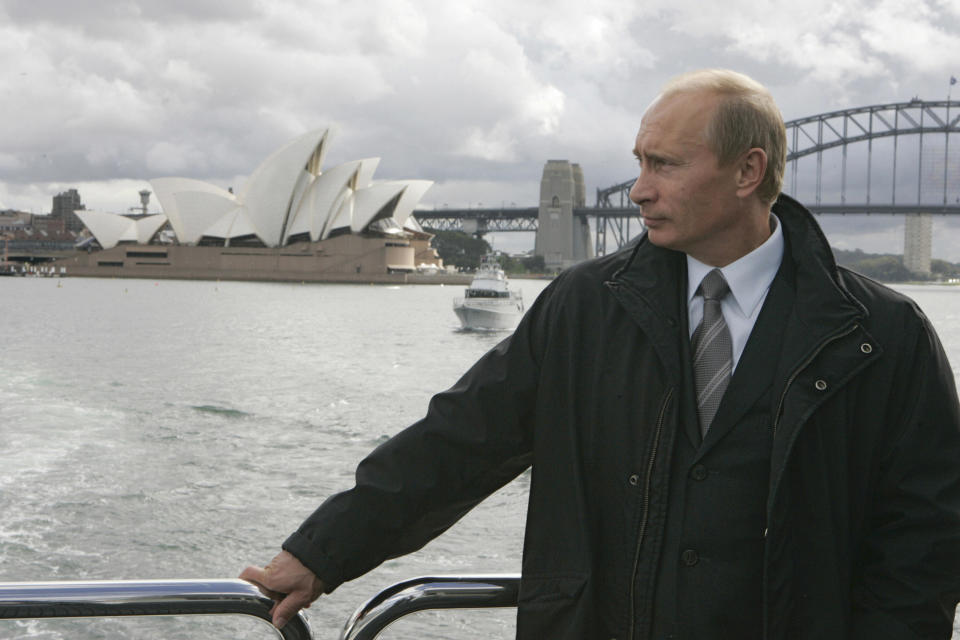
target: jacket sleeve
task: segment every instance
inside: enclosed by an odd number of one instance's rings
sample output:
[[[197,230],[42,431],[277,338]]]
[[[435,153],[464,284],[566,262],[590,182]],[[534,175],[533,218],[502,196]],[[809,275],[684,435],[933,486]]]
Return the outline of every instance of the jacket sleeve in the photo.
[[[376,567],[385,560],[417,550],[453,524],[479,502],[522,472],[531,464],[532,425],[539,378],[539,362],[547,332],[544,317],[556,280],[541,294],[523,318],[515,332],[483,356],[453,387],[431,398],[426,416],[375,449],[356,469],[354,488],[330,497],[282,545],[322,579],[328,592]]]
[[[878,465],[877,488],[866,535],[861,579],[853,588],[854,613],[852,638],[866,640],[922,638],[950,639],[956,607],[960,594],[960,413],[953,373],[933,328],[921,313],[922,327],[915,342],[904,347],[913,352],[903,359],[904,366],[898,378],[905,387],[889,390],[905,399],[896,415],[889,416],[888,442]]]

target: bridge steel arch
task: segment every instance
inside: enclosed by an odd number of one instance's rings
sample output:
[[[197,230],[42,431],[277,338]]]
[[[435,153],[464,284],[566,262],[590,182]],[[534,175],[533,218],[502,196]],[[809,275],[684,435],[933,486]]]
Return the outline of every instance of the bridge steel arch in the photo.
[[[788,143],[787,156],[790,184],[784,191],[797,195],[797,160],[814,154],[817,158],[816,191],[813,203],[806,203],[813,213],[864,214],[960,214],[960,203],[949,203],[947,197],[951,176],[948,172],[950,133],[960,133],[960,100],[924,101],[916,98],[908,102],[878,104],[823,113],[785,122]],[[917,180],[916,197],[897,197],[896,188],[898,139],[902,136],[920,136],[919,162],[923,162],[923,137],[937,134],[944,136],[944,169],[942,203],[921,203],[921,179]],[[618,248],[631,239],[630,224],[635,223],[638,229],[643,229],[639,209],[629,201],[629,191],[634,181],[629,180],[597,191],[596,205],[591,214],[595,217],[596,254],[604,253],[609,238]],[[893,137],[894,143],[891,189],[889,200],[871,202],[871,182],[873,175],[873,140]],[[848,202],[847,147],[859,143],[867,143],[866,202]],[[823,152],[842,147],[840,202],[823,203]],[[919,176],[923,165],[916,170]]]
[[[872,140],[893,137],[894,143],[891,204],[896,205],[897,144],[900,136],[917,135],[920,139],[919,162],[923,161],[923,136],[933,134],[944,134],[944,172],[943,205],[947,206],[949,134],[960,132],[960,101],[925,101],[915,98],[908,102],[880,104],[828,112],[786,122],[788,148],[787,162],[792,164],[790,193],[797,193],[797,178],[796,161],[803,157],[816,154],[817,162],[815,205],[822,204],[822,157],[825,150],[842,147],[841,174],[841,204],[846,203],[847,169],[847,148],[850,144],[867,142],[867,164],[866,205],[870,205],[872,169]],[[921,200],[920,183],[918,179],[916,204]]]
[[[786,193],[797,196],[798,159],[813,155],[817,157],[816,188],[812,203],[804,197],[804,202],[814,214],[897,214],[920,217],[936,214],[960,214],[960,201],[948,203],[948,189],[960,176],[950,174],[949,150],[950,134],[960,133],[960,100],[924,101],[916,98],[907,102],[878,104],[823,113],[786,122],[789,185],[783,185]],[[597,188],[595,207],[578,207],[573,210],[573,216],[592,218],[595,235],[595,255],[606,254],[608,242],[619,249],[644,229],[639,207],[630,202],[629,191],[634,182],[632,179],[606,188]],[[461,209],[428,212],[419,210],[413,214],[424,226],[442,229],[463,229],[478,235],[493,231],[536,231],[538,208],[519,208]],[[932,135],[944,135],[943,192],[940,203],[922,202],[922,186],[923,138]],[[920,136],[916,195],[898,198],[896,190],[898,141],[901,136]],[[893,138],[891,195],[871,201],[873,170],[873,140]],[[866,201],[848,202],[847,149],[851,144],[867,144]],[[841,147],[840,202],[823,202],[823,152]]]

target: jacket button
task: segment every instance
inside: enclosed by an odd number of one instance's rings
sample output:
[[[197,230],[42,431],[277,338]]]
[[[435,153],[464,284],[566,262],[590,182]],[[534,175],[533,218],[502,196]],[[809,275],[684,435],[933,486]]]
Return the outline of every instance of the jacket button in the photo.
[[[682,563],[686,566],[690,567],[696,565],[699,559],[698,555],[696,551],[692,549],[688,549],[683,551],[681,557]]]
[[[636,474],[634,474],[629,477],[628,481],[631,486],[637,486],[639,483],[639,476]]]
[[[705,466],[701,464],[697,464],[692,468],[691,473],[691,477],[696,480],[699,481],[705,480],[708,474],[707,470]]]
[[[822,379],[818,379],[815,383],[814,385],[816,389],[820,391],[824,391],[826,390],[828,385],[826,381]]]
[[[860,348],[863,354],[868,354],[872,353],[873,348],[871,344],[867,343],[863,343],[860,347]]]

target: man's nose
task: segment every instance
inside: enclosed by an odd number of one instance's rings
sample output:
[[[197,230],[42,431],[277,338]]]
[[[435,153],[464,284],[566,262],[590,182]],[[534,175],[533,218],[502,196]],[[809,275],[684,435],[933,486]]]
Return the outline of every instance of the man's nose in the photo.
[[[641,206],[652,199],[650,187],[645,179],[642,173],[636,180],[630,190],[629,194],[630,200],[636,204]]]

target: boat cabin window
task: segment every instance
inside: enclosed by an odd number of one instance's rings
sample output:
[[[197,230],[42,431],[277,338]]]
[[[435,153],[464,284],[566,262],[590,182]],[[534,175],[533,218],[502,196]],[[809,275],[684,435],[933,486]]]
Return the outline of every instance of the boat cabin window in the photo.
[[[478,290],[466,290],[466,298],[510,298],[510,291]]]

